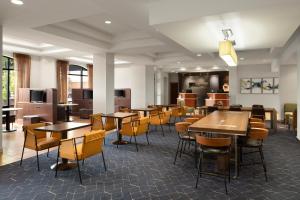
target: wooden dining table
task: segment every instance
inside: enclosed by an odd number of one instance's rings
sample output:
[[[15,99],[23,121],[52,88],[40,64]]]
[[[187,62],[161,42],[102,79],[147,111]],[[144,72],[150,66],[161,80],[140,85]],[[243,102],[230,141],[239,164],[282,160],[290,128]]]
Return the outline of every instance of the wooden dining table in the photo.
[[[61,133],[61,138],[64,139],[68,139],[68,132],[74,130],[87,127],[92,125],[90,123],[86,123],[68,122],[62,122],[64,123],[48,125],[36,128],[35,129],[36,131],[51,132],[57,132]],[[67,170],[75,168],[78,165],[75,163],[68,162],[68,159],[62,159],[62,162],[58,162],[60,163],[57,166],[56,163],[52,165],[51,164],[51,169],[55,170],[56,168],[57,167],[58,167],[58,170]]]
[[[157,109],[153,107],[148,107],[150,108],[134,108],[129,110],[134,111],[142,111],[144,115],[144,117],[146,117],[148,112],[149,114],[152,110],[153,111]]]
[[[126,141],[122,140],[122,134],[121,136],[120,131],[122,127],[122,120],[126,118],[137,116],[137,113],[121,112],[114,112],[116,113],[102,114],[102,117],[112,118],[117,119],[117,126],[118,134],[118,138],[117,140],[113,142],[113,144],[118,145],[123,145],[129,143]]]
[[[234,138],[235,154],[235,179],[238,175],[238,152],[237,141],[239,136],[246,136],[247,134],[249,117],[249,113],[247,112],[229,111],[214,111],[214,112],[199,120],[189,126],[189,131],[194,132],[205,132],[214,133],[222,135],[228,135]]]

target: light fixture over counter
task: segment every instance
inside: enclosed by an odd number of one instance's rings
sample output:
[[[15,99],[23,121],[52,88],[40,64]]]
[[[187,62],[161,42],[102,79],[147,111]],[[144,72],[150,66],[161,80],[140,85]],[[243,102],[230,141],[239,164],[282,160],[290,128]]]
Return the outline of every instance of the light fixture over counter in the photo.
[[[225,61],[228,66],[237,66],[238,62],[238,60],[236,52],[231,41],[229,40],[224,40],[219,43],[219,56]]]

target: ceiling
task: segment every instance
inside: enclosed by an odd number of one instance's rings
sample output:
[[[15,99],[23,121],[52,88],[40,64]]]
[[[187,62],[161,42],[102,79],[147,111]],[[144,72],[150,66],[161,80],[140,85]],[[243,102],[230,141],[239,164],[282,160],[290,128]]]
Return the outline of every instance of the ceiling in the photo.
[[[0,20],[4,27],[4,50],[31,54],[41,56],[51,56],[56,58],[67,59],[71,57],[80,58],[90,62],[94,53],[114,52],[117,59],[139,64],[157,65],[167,71],[177,71],[184,67],[188,72],[199,68],[211,70],[227,69],[224,62],[217,56],[218,41],[224,39],[220,31],[225,28],[231,28],[234,34],[232,38],[236,41],[237,54],[241,59],[238,65],[261,64],[270,64],[299,25],[300,13],[300,2],[296,0],[276,0],[268,1],[254,0],[250,1],[232,0],[223,1],[215,0],[110,0],[45,0],[41,1],[25,0],[23,6],[12,5],[9,0],[2,0],[0,4]],[[105,20],[110,20],[112,24],[105,24]],[[200,52],[202,56],[195,56]]]

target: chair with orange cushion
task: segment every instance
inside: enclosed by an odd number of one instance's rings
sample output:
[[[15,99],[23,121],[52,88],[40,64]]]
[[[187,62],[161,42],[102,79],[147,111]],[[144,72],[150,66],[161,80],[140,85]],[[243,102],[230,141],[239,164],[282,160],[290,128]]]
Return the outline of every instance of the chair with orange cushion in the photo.
[[[185,118],[184,121],[187,122],[191,123],[192,124],[196,122],[197,121],[199,121],[199,118],[189,117],[190,118]]]
[[[164,137],[164,132],[163,125],[169,125],[169,131],[170,129],[170,119],[171,113],[170,111],[166,111],[164,112],[160,112],[157,114],[150,115],[150,125],[155,126],[160,126],[161,128],[162,134]]]
[[[266,165],[264,160],[263,147],[263,143],[264,141],[267,137],[269,132],[268,129],[262,128],[250,128],[246,140],[242,143],[239,144],[240,156],[240,161],[239,167],[241,166],[248,165],[261,164],[263,167],[264,172],[265,176],[265,180],[268,181]],[[251,153],[258,153],[260,154],[261,162],[257,162],[246,164],[244,164],[242,163],[243,159],[243,155],[249,154],[253,154]],[[243,153],[243,148],[254,149],[256,149],[254,151]]]
[[[53,135],[53,134],[49,137],[47,137],[47,133],[42,131],[36,131],[33,129],[40,127],[48,125],[45,123],[37,123],[35,124],[28,125],[23,127],[24,131],[24,143],[21,157],[20,166],[22,165],[23,157],[25,148],[30,149],[36,151],[36,154],[38,171],[40,170],[39,163],[39,157],[38,152],[44,150],[54,147],[58,146],[59,144],[59,140],[60,138],[58,133],[57,133]]]
[[[101,113],[97,113],[97,114],[90,115],[91,129],[91,131],[98,130],[105,130],[102,118],[102,114]],[[105,143],[105,134],[104,136],[104,145]]]
[[[149,127],[149,118],[147,117],[141,117],[140,119],[133,121],[125,123],[122,125],[122,129],[120,130],[120,134],[124,136],[127,136],[134,137],[136,149],[138,151],[137,141],[136,136],[139,136],[145,134],[147,141],[148,145],[149,143],[148,135]]]
[[[101,153],[102,155],[102,159],[105,171],[106,171],[106,167],[104,155],[103,150],[103,141],[105,134],[105,130],[93,130],[95,131],[90,131],[84,134],[84,136],[75,138],[65,139],[60,141],[59,146],[56,163],[58,164],[59,158],[67,159],[69,160],[76,161],[77,165],[80,182],[82,185],[82,181],[79,163],[80,160],[84,160],[90,157]],[[81,143],[77,143],[78,138],[79,139],[83,139]],[[57,177],[57,169],[56,167],[55,177]]]
[[[199,176],[201,178],[202,174],[220,177],[224,178],[224,182],[226,194],[228,193],[227,188],[227,176],[229,180],[230,183],[230,155],[231,143],[231,139],[230,137],[226,138],[218,138],[220,137],[214,138],[197,135],[196,136],[196,141],[199,146],[200,146],[199,151],[200,156],[199,162],[197,179],[196,184],[196,189],[198,185]],[[224,170],[227,166],[227,173],[224,171],[222,174],[209,171],[203,171],[202,168],[202,164],[205,153],[207,155],[215,155],[227,157],[227,165],[226,167],[226,162],[222,162],[224,163]]]
[[[250,122],[250,128],[266,128],[265,123],[261,122]]]
[[[182,118],[182,114],[181,111],[182,113],[182,108],[180,107],[175,107],[171,109],[171,113],[172,111],[171,115],[174,119],[174,125],[176,123],[176,119],[178,118],[181,119]]]

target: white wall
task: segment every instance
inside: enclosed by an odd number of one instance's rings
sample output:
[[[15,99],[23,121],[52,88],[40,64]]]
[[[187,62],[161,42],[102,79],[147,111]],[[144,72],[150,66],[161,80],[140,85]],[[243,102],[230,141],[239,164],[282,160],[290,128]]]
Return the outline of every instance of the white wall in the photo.
[[[154,72],[152,67],[150,66],[138,65],[128,65],[125,67],[119,67],[115,68],[115,88],[117,89],[126,88],[130,88],[131,90],[131,107],[134,108],[144,107],[148,105],[149,104],[153,104],[154,102]]]
[[[297,66],[295,65],[290,65],[286,66],[281,66],[280,69],[280,94],[280,104],[282,112],[281,113],[281,117],[283,117],[283,105],[286,103],[297,103]]]
[[[279,113],[281,112],[280,105],[280,98],[279,94],[241,94],[238,90],[236,97],[236,103],[245,106],[251,106],[254,104],[261,104],[265,106],[263,107],[274,107],[277,111]],[[256,78],[279,77],[279,73],[275,72],[271,72],[271,65],[251,65],[247,66],[238,66],[237,71],[238,89],[239,91],[240,85],[240,79],[243,78]]]

